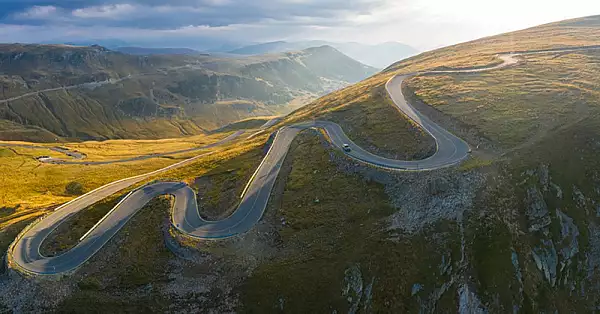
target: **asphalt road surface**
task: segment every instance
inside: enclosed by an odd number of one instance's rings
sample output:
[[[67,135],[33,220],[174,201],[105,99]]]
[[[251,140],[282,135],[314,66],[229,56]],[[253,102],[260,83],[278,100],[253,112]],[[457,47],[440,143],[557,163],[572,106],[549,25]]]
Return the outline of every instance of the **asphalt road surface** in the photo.
[[[188,236],[203,239],[217,239],[229,237],[249,231],[261,218],[267,205],[270,194],[289,148],[296,135],[301,131],[308,128],[320,128],[325,130],[333,144],[339,148],[346,143],[352,149],[346,153],[349,157],[368,164],[395,170],[411,170],[416,171],[437,169],[457,164],[468,156],[469,146],[462,140],[433,122],[407,103],[401,91],[401,82],[410,75],[394,76],[386,85],[387,90],[397,107],[430,134],[436,140],[437,150],[431,157],[418,161],[404,161],[388,159],[369,153],[352,142],[336,123],[325,121],[306,122],[283,127],[279,130],[267,154],[250,180],[241,197],[240,205],[232,215],[220,221],[207,221],[201,218],[197,205],[195,192],[184,183],[176,182],[161,182],[145,186],[130,193],[126,196],[82,238],[75,247],[59,256],[45,257],[40,254],[40,248],[47,236],[63,222],[81,210],[152,175],[186,164],[204,155],[199,156],[151,173],[116,181],[92,191],[65,204],[46,217],[31,225],[15,239],[8,252],[9,258],[15,268],[30,274],[59,274],[74,270],[90,258],[105,244],[146,204],[156,196],[168,194],[176,197],[172,211],[172,223],[179,231]],[[441,71],[412,74],[441,73],[463,73],[487,71],[506,67],[517,63],[516,54],[499,55],[504,62],[499,65],[488,68]],[[539,53],[547,53],[552,51],[544,51]]]

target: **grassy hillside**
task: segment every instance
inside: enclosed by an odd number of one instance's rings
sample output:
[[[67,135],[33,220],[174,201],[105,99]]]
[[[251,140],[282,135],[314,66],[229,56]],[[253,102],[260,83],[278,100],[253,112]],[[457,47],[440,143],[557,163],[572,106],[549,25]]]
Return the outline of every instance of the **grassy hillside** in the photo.
[[[155,311],[272,312],[425,312],[557,313],[592,312],[599,307],[600,229],[600,165],[597,157],[600,152],[597,84],[599,51],[592,50],[523,56],[524,61],[514,67],[486,73],[427,76],[417,76],[402,86],[411,101],[431,118],[466,139],[473,148],[473,157],[458,167],[427,172],[392,173],[366,167],[342,157],[317,132],[305,131],[294,141],[263,219],[252,231],[236,239],[216,242],[184,243],[187,247],[174,249],[180,258],[168,252],[160,230],[168,204],[154,204],[153,215],[140,215],[100,255],[85,266],[81,273],[59,282],[31,284],[37,289],[22,289],[31,282],[12,281],[7,291],[33,291],[25,304],[54,304],[67,312],[92,303],[103,309],[120,308],[126,297]],[[285,123],[317,118],[338,121],[355,141],[375,152],[397,158],[422,158],[432,153],[433,141],[398,112],[387,97],[382,86],[392,75],[430,69],[475,67],[499,63],[496,53],[600,44],[600,16],[545,25],[444,48],[407,59],[362,82],[325,96],[285,118]],[[245,145],[235,145],[212,157],[164,176],[187,181],[206,193],[201,201],[210,216],[226,215],[236,203],[230,198],[258,160],[267,134]],[[15,302],[7,293],[3,300],[7,305]],[[156,229],[134,224],[148,221]],[[148,302],[148,295],[153,295],[159,304]],[[24,212],[22,222],[31,218]]]
[[[98,46],[86,47],[17,44],[13,45],[0,45],[0,84],[2,99],[0,103],[0,139],[39,141],[46,141],[50,138],[71,139],[143,138],[150,139],[198,134],[244,118],[285,113],[297,108],[298,101],[305,101],[360,80],[374,73],[375,69],[363,65],[328,47],[317,48],[299,52],[234,59],[205,56],[171,55],[136,56],[110,51]]]
[[[46,149],[36,149],[13,147],[0,147],[0,171],[0,207],[8,210],[41,209],[65,202],[77,196],[67,193],[65,189],[70,182],[77,182],[81,184],[84,192],[92,190],[104,184],[120,179],[162,168],[187,158],[211,151],[218,151],[227,147],[231,149],[236,147],[240,144],[235,141],[233,143],[205,151],[195,151],[149,159],[116,164],[92,165],[57,165],[40,163],[36,158],[45,155],[60,158],[66,158],[62,154]],[[65,143],[60,146],[79,151],[87,155],[86,160],[97,161],[103,161],[129,158],[144,155],[162,153],[198,147],[216,142],[232,133],[226,130],[220,133],[181,138],[157,140],[112,140],[100,142],[92,141],[77,143]],[[257,141],[264,140],[265,135],[256,138]],[[256,144],[252,140],[242,146]]]
[[[600,118],[598,110],[598,49],[523,56],[523,62],[512,68],[475,74],[438,75],[416,76],[402,87],[418,108],[449,129],[467,139],[474,149],[474,157],[454,172],[436,172],[417,175],[415,181],[404,175],[397,176],[405,187],[396,190],[394,183],[386,183],[386,190],[396,208],[382,229],[390,231],[394,240],[384,240],[372,249],[384,248],[389,242],[416,241],[422,237],[448,240],[431,243],[441,252],[451,243],[462,242],[462,249],[442,258],[414,263],[393,263],[405,271],[403,278],[420,278],[396,283],[402,290],[395,297],[378,299],[394,288],[384,283],[391,271],[375,272],[382,259],[367,258],[367,262],[360,262],[364,290],[372,275],[375,279],[372,307],[398,311],[455,311],[457,307],[494,312],[583,312],[590,311],[598,305],[597,265],[600,265],[598,240],[599,167],[597,160]],[[288,121],[319,117],[334,117],[348,111],[378,111],[387,107],[386,101],[372,102],[391,75],[431,69],[466,68],[498,64],[497,54],[503,52],[599,45],[600,41],[600,17],[589,17],[544,25],[521,31],[494,36],[425,53],[392,65],[382,73],[342,91],[327,96],[295,112]],[[265,266],[266,272],[258,272],[247,291],[250,304],[275,304],[274,293],[256,293],[258,287],[267,287],[273,291],[288,291],[285,302],[295,302],[314,281],[283,287],[284,277],[303,269],[300,263],[281,260],[286,270],[269,276],[279,262]],[[377,136],[379,125],[394,124],[399,117],[383,115],[375,119],[367,119],[353,138],[367,141]],[[323,287],[335,291],[344,281],[342,276],[353,272],[350,266],[357,258],[340,259],[341,266],[327,272],[339,275],[324,282]],[[442,276],[432,281],[419,273],[433,269]],[[386,249],[386,258],[398,250],[406,253],[406,248]],[[415,232],[412,217],[425,224]],[[403,144],[391,148],[391,153],[402,154]],[[337,307],[332,300],[317,309]],[[459,224],[447,231],[442,225]],[[304,258],[311,260],[314,255],[303,252]],[[306,174],[308,182],[319,175]],[[388,148],[379,143],[373,150]],[[344,195],[333,203],[343,203]],[[417,186],[422,184],[428,187],[422,191]],[[327,257],[317,257],[315,261],[324,261]],[[368,264],[366,276],[363,267]]]

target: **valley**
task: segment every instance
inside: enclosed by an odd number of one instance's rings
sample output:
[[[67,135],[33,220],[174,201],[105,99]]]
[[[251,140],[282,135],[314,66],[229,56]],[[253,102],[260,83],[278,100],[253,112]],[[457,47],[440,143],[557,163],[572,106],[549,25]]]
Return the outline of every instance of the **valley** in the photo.
[[[304,51],[243,58],[226,58],[207,56],[188,56],[168,55],[142,56],[121,54],[98,46],[86,47],[18,45],[0,45],[0,58],[3,62],[2,93],[4,99],[0,100],[0,115],[6,128],[0,128],[0,139],[9,140],[44,141],[100,140],[119,138],[156,139],[160,138],[202,134],[232,122],[246,118],[287,113],[298,107],[300,101],[305,101],[355,82],[375,73],[375,69],[361,64],[347,57],[330,47],[309,48]],[[31,72],[39,73],[38,77],[28,76]],[[44,63],[49,59],[56,63]]]

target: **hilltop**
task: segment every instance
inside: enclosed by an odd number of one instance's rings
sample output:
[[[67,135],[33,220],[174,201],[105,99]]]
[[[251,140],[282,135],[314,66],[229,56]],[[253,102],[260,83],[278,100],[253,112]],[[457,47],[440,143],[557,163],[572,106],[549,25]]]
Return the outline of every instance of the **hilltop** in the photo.
[[[0,44],[0,66],[3,98],[0,102],[0,128],[0,139],[15,140],[45,141],[49,139],[159,138],[198,134],[247,117],[286,113],[310,100],[375,73],[375,69],[358,63],[328,46],[301,51],[234,59],[201,55],[162,54],[150,55],[133,55],[112,51],[99,46],[82,47],[63,45],[38,45]]]
[[[384,68],[401,59],[417,54],[418,50],[408,45],[396,42],[389,42],[371,45],[352,42],[342,42],[338,43],[315,40],[310,41],[305,41],[293,42],[279,41],[263,43],[246,46],[229,51],[230,54],[247,55],[252,55],[270,53],[274,53],[304,49],[312,47],[325,46],[323,45],[331,46],[348,56],[362,63],[378,68]]]

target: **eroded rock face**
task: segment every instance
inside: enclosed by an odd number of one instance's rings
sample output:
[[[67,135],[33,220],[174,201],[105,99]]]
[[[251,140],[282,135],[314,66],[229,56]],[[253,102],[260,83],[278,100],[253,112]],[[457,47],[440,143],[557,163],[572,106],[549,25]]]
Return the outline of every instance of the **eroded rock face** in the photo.
[[[446,170],[430,174],[405,174],[397,183],[389,184],[386,190],[392,198],[392,204],[401,209],[390,217],[390,230],[398,229],[408,233],[414,233],[431,224],[444,220],[458,221],[462,219],[465,212],[472,209],[477,192],[486,180],[485,176],[480,173],[473,172],[469,173],[457,173],[450,170]]]
[[[550,219],[548,208],[540,191],[535,187],[530,187],[527,191],[526,204],[527,202],[526,215],[528,220],[529,226],[529,232],[535,232],[545,230],[551,223],[551,217]]]
[[[458,313],[463,314],[478,314],[489,313],[483,306],[477,295],[471,290],[467,284],[462,284],[458,290],[459,300],[459,306]]]
[[[588,226],[589,242],[589,247],[587,251],[585,256],[587,263],[587,274],[586,278],[588,282],[590,288],[600,292],[600,281],[597,280],[598,276],[598,271],[600,268],[600,226],[594,223],[590,223]]]
[[[557,272],[558,256],[554,244],[552,240],[541,240],[540,246],[536,247],[532,250],[532,256],[535,262],[537,267],[543,274],[545,278],[551,285],[553,288],[556,284],[557,276]]]
[[[515,276],[519,285],[518,290],[518,304],[513,304],[513,313],[518,313],[520,308],[523,303],[524,298],[523,295],[523,275],[519,262],[519,257],[517,253],[514,249],[515,248],[511,248],[511,262],[513,266],[515,274]]]
[[[346,269],[344,275],[344,280],[342,284],[342,295],[348,302],[350,307],[348,313],[353,314],[358,312],[362,306],[362,312],[366,313],[370,312],[372,299],[373,288],[375,281],[374,277],[369,281],[364,280],[360,267],[360,265],[356,264]],[[364,285],[368,282],[368,285]]]
[[[350,305],[349,313],[351,314],[356,313],[359,307],[361,301],[363,289],[363,285],[362,274],[359,265],[354,265],[347,269],[346,268],[342,292],[342,296],[345,297]]]
[[[561,246],[560,253],[562,260],[561,265],[570,264],[572,259],[579,251],[578,238],[580,234],[578,227],[574,224],[573,219],[561,211],[557,209],[556,212],[561,228],[560,237],[560,242]]]

